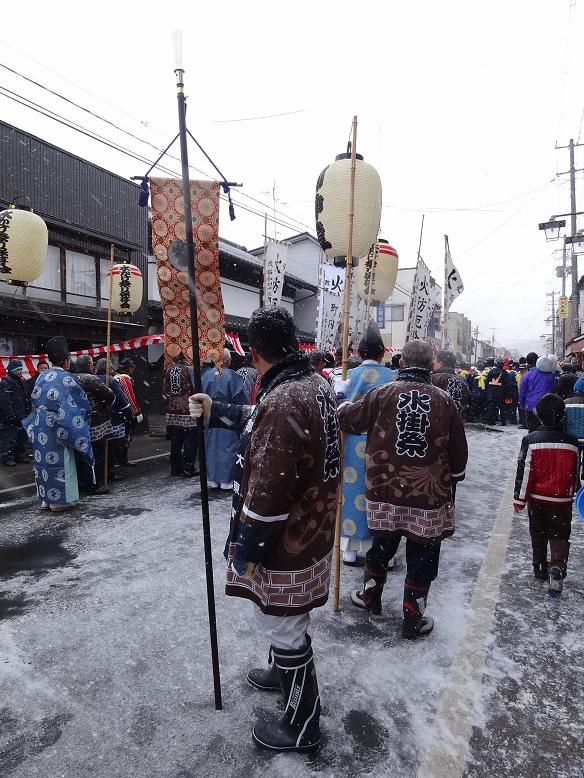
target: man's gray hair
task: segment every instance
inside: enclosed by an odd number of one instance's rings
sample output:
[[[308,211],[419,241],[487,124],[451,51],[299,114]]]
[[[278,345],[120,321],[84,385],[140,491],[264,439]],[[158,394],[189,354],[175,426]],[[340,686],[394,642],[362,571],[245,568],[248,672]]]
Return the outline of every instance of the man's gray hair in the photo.
[[[231,365],[232,359],[231,353],[229,349],[228,348],[224,348],[223,355],[223,363],[227,366]]]
[[[79,373],[91,373],[93,366],[93,361],[91,356],[87,355],[80,355],[76,361],[76,368]]]
[[[401,357],[404,367],[416,367],[430,370],[433,360],[433,353],[431,345],[424,341],[414,340],[410,340],[403,346]]]

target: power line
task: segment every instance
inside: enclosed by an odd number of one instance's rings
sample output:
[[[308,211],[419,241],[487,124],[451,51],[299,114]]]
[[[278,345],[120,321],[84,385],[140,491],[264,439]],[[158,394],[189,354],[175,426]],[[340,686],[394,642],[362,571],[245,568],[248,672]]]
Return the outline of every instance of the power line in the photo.
[[[2,96],[34,111],[114,150],[147,165],[151,165],[153,161],[118,144],[90,130],[27,98],[21,98],[11,91],[0,85],[0,92]],[[298,226],[267,215],[269,221],[294,232],[298,231]],[[261,212],[246,205],[232,197],[234,203],[243,210],[263,218],[265,217],[265,212]],[[159,170],[176,177],[179,173],[162,165],[157,165]],[[221,199],[228,201],[224,195],[220,195]]]
[[[13,74],[26,81],[77,108],[137,141],[144,144],[160,153],[161,149],[155,144],[121,127],[115,123],[88,108],[43,84],[0,62],[0,66]],[[310,229],[306,224],[285,212],[259,200],[243,191],[240,191],[241,196],[245,197],[282,216],[289,221],[295,222],[303,228],[303,230]],[[209,178],[213,178],[210,174],[197,168],[190,164],[189,167],[196,172]],[[28,100],[39,107],[41,107],[61,118],[65,118],[47,108]],[[170,153],[166,155],[179,163],[181,159]],[[12,92],[10,93],[26,100],[22,95]],[[146,126],[146,123],[140,122],[141,126]],[[74,124],[73,120],[66,119]],[[85,128],[88,132],[94,132]],[[292,230],[298,230],[294,226]],[[301,111],[289,112],[296,113]]]
[[[406,208],[390,205],[383,205],[384,208],[395,210],[405,211],[418,213],[427,212],[456,212],[479,211],[486,211],[493,206],[502,205],[527,196],[552,182],[554,180],[550,180],[521,194],[511,197],[507,199],[479,206],[463,208],[441,208],[437,207],[423,208]],[[501,211],[492,211],[496,213]]]
[[[296,110],[268,115],[257,116],[231,119],[214,120],[211,122],[215,124],[222,123],[234,123],[261,120],[275,118],[297,114],[306,112],[304,108]]]

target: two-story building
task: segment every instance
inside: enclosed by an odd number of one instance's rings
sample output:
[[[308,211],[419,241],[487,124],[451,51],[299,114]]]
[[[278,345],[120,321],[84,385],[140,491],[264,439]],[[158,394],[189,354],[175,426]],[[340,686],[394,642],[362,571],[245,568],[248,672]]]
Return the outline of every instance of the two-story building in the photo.
[[[11,286],[0,279],[0,333],[4,353],[26,354],[43,352],[48,339],[57,334],[65,334],[73,350],[105,343],[108,300],[107,270],[109,266],[110,246],[115,245],[117,262],[126,259],[139,267],[146,278],[148,247],[148,214],[137,205],[137,185],[4,122],[0,122],[0,208],[5,208],[13,201],[28,205],[48,224],[49,244],[44,269],[40,277],[27,287]],[[135,315],[128,317],[113,316],[112,340],[123,340],[145,334],[147,329],[147,309],[144,303]]]

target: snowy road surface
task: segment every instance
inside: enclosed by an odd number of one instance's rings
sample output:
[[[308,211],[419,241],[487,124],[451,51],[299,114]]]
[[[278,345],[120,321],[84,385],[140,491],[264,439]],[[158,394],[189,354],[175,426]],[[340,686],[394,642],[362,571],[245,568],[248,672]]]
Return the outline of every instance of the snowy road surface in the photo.
[[[433,635],[413,643],[400,638],[403,548],[384,594],[385,617],[374,622],[348,604],[348,591],[359,583],[361,570],[342,569],[342,613],[335,615],[329,605],[314,612],[312,633],[323,704],[323,748],[313,757],[265,754],[252,746],[249,732],[254,718],[276,709],[276,697],[251,690],[244,681],[247,668],[265,664],[268,648],[254,631],[250,604],[222,596],[223,548],[230,504],[226,495],[213,494],[211,508],[224,711],[213,709],[198,484],[168,479],[166,472],[117,487],[114,495],[89,499],[78,513],[52,517],[24,500],[0,511],[0,774],[18,778],[186,778],[224,776],[304,777],[393,776],[469,776],[584,777],[584,573],[583,524],[574,519],[569,574],[561,601],[550,600],[543,585],[532,578],[526,515],[512,515],[510,486],[521,433],[513,429],[489,431],[469,429],[470,458],[467,480],[457,491],[457,534],[443,544],[439,578],[430,592],[428,611],[437,621]]]

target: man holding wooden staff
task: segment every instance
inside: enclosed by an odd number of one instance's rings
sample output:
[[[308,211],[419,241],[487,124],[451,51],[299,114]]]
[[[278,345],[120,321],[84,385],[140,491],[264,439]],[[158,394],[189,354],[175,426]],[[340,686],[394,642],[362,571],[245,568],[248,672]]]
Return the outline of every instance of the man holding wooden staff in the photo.
[[[335,400],[328,382],[313,372],[308,357],[298,350],[294,321],[289,313],[281,308],[256,309],[247,325],[252,364],[263,377],[255,407],[214,401],[206,394],[194,394],[190,399],[190,412],[194,419],[204,415],[211,425],[242,431],[235,467],[231,525],[226,551],[228,560],[226,594],[254,602],[257,628],[270,642],[270,668],[249,670],[247,681],[256,689],[282,692],[285,707],[283,717],[254,726],[252,737],[258,747],[274,751],[316,752],[320,744],[320,700],[310,636],[306,633],[310,623],[310,610],[327,603],[340,475],[339,435]]]
[[[452,503],[452,483],[464,478],[467,456],[467,444],[463,424],[456,405],[447,393],[431,384],[430,371],[433,359],[431,346],[426,342],[415,340],[406,342],[402,353],[401,368],[396,381],[372,390],[356,403],[342,403],[338,409],[341,431],[352,434],[367,433],[365,464],[368,527],[375,540],[367,553],[363,589],[351,594],[353,604],[375,615],[381,615],[381,599],[389,562],[394,557],[403,536],[407,538],[406,551],[407,568],[403,598],[403,638],[414,639],[429,633],[433,627],[433,620],[424,614],[430,585],[437,576],[441,541],[454,533],[454,511]]]

